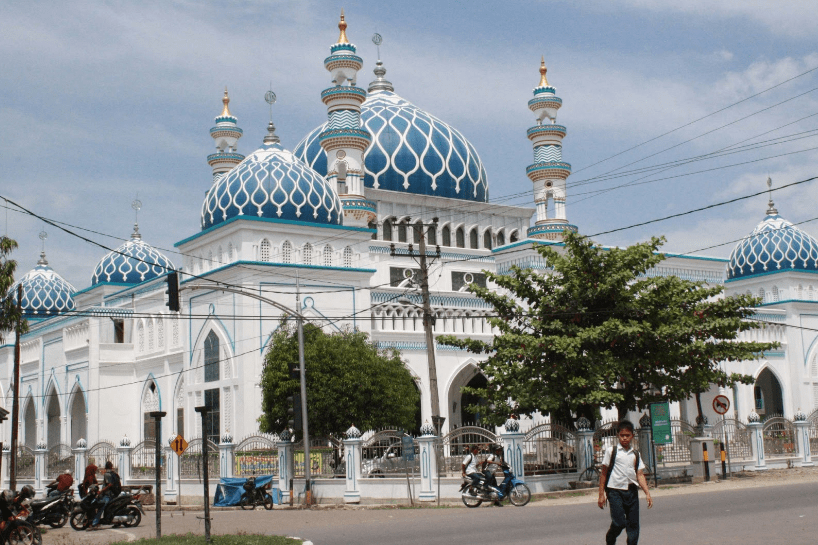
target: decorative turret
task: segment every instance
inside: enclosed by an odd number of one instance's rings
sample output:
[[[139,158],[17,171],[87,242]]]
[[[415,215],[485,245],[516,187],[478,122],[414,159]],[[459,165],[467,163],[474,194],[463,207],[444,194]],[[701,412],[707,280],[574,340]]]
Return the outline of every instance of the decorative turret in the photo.
[[[537,125],[527,130],[527,134],[533,145],[535,162],[527,167],[526,172],[533,184],[534,199],[536,206],[536,221],[534,226],[528,229],[528,238],[562,241],[564,230],[576,232],[577,227],[568,223],[565,206],[566,198],[566,180],[571,171],[571,165],[562,161],[562,140],[566,134],[566,127],[556,124],[557,113],[563,101],[555,95],[556,90],[546,79],[547,70],[543,57],[540,68],[540,82],[533,91],[534,97],[528,103],[529,108],[534,112]],[[549,200],[553,202],[554,209],[553,216],[549,216],[548,208]]]
[[[237,125],[237,118],[230,113],[229,106],[230,99],[226,87],[223,98],[223,109],[220,115],[215,118],[216,126],[210,129],[210,135],[215,141],[217,152],[207,157],[208,164],[212,167],[214,180],[228,172],[246,157],[236,152],[237,144],[243,133]]]
[[[340,34],[337,43],[331,46],[331,55],[324,60],[325,68],[330,72],[333,85],[320,94],[328,112],[328,123],[326,128],[319,136],[319,142],[327,156],[327,179],[337,190],[343,204],[345,224],[365,226],[376,218],[375,204],[364,199],[364,163],[363,154],[371,141],[370,133],[361,127],[361,105],[366,99],[366,91],[356,86],[357,74],[363,64],[362,59],[356,55],[356,47],[350,43],[346,35],[347,24],[342,10],[339,25]]]

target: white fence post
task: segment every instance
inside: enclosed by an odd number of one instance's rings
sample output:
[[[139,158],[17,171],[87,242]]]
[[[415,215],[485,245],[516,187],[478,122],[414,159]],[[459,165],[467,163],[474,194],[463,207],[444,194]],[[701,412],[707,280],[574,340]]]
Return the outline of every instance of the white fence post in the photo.
[[[511,468],[517,478],[523,479],[524,475],[524,446],[525,434],[519,431],[519,422],[512,416],[504,423],[504,430],[501,434],[501,441],[504,452],[504,460]]]
[[[233,436],[228,432],[222,435],[219,447],[220,469],[220,478],[232,478],[234,475],[234,450],[235,446],[233,442]]]
[[[87,442],[84,438],[80,438],[77,442],[75,447],[72,451],[74,456],[74,481],[80,484],[84,478],[84,473],[87,462]]]
[[[806,420],[806,415],[799,409],[794,416],[794,423],[796,430],[797,441],[800,458],[799,465],[802,467],[813,467],[812,457],[811,453],[809,431],[810,424]]]
[[[167,445],[164,446],[165,452],[165,462],[166,474],[164,487],[162,491],[162,495],[165,501],[175,501],[178,506],[181,495],[181,483],[178,478],[178,472],[177,465],[181,461],[171,446],[176,437],[176,433],[168,437]]]
[[[417,440],[419,448],[419,457],[420,477],[421,483],[419,497],[419,501],[430,502],[436,501],[437,495],[435,484],[435,479],[437,475],[437,453],[435,444],[438,439],[435,435],[435,428],[428,421],[421,426],[420,430],[421,436]]]
[[[131,453],[132,449],[131,440],[125,435],[120,441],[117,449],[119,462],[117,467],[120,478],[123,484],[127,483],[131,478]]]
[[[361,475],[362,465],[361,456],[362,452],[361,445],[361,433],[353,424],[345,433],[346,438],[343,440],[346,472],[346,490],[344,494],[344,503],[360,503],[361,495],[358,484],[359,479]]]
[[[5,489],[9,487],[9,470],[11,457],[10,452],[10,444],[4,442],[2,453],[2,476],[0,476],[0,488]]]
[[[290,490],[290,481],[293,479],[294,473],[293,445],[290,439],[290,434],[288,430],[284,430],[279,436],[280,440],[277,444],[279,468],[279,488],[282,494],[289,494]]]
[[[763,431],[759,416],[755,411],[751,411],[748,417],[748,426],[751,430],[753,438],[752,443],[756,461],[755,470],[767,470],[764,450]]]
[[[594,432],[588,419],[584,417],[580,417],[576,422],[577,432],[577,442],[576,446],[577,458],[577,467],[578,475],[582,475],[585,470],[595,465],[593,440]]]

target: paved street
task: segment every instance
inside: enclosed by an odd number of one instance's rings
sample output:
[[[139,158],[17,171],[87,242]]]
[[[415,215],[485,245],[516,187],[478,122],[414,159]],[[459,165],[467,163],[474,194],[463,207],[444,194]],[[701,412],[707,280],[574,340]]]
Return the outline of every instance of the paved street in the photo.
[[[470,510],[464,508],[418,509],[332,510],[221,511],[213,513],[213,533],[233,533],[238,532],[284,534],[311,540],[316,545],[339,545],[369,543],[386,543],[390,545],[503,543],[512,545],[553,544],[567,545],[601,543],[609,522],[608,511],[599,511],[591,497],[571,498],[574,503],[566,505],[553,505],[554,500],[537,501],[521,509],[508,505],[502,508],[486,507]],[[655,492],[655,508],[649,511],[642,501],[642,536],[640,542],[667,545],[709,543],[750,545],[759,544],[814,544],[818,538],[818,482],[723,490],[717,482],[698,494],[682,488]],[[44,544],[100,543],[154,536],[154,512],[149,512],[140,527],[126,531],[108,529],[93,533],[77,533],[69,527],[49,531],[44,537]],[[174,512],[163,515],[164,534],[204,531],[200,512]],[[625,542],[624,532],[619,541]]]

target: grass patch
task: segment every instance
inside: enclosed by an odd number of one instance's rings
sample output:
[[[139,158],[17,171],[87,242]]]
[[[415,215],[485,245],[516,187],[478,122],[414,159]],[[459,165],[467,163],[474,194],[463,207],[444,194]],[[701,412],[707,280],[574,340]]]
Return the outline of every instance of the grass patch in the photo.
[[[282,536],[249,534],[241,534],[237,535],[211,535],[211,543],[215,545],[301,545],[302,541]],[[201,545],[205,543],[204,536],[189,533],[185,535],[167,535],[158,540],[154,538],[150,539],[142,539],[131,542],[122,541],[116,542],[112,545]]]

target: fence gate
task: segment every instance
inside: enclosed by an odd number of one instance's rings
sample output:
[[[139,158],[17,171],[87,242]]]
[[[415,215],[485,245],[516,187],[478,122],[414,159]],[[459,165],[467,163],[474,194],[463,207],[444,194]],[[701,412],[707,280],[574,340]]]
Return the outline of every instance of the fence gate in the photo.
[[[402,434],[399,430],[390,429],[379,431],[374,434],[362,444],[362,476],[367,477],[376,477],[397,476],[410,472],[419,473],[419,457],[415,456],[413,462],[403,462]],[[413,438],[413,453],[418,455],[417,443]]]
[[[816,409],[807,417],[808,427],[808,435],[810,443],[810,453],[818,453],[818,409]]]
[[[92,463],[98,467],[98,474],[105,466],[106,462],[111,461],[114,467],[114,469],[118,471],[118,463],[119,459],[116,447],[113,442],[109,441],[103,440],[90,447],[87,454],[88,464]]]
[[[55,479],[60,474],[65,472],[65,470],[73,470],[74,460],[72,449],[68,445],[62,444],[58,444],[48,450],[46,464],[46,478]]]
[[[131,477],[134,479],[151,479],[155,477],[155,455],[156,441],[149,439],[141,442],[135,446],[131,453]],[[166,475],[165,450],[160,447],[160,477],[164,479]]]
[[[33,450],[26,446],[23,445],[18,447],[16,466],[16,477],[19,479],[27,479],[35,477],[35,456]]]
[[[577,467],[576,446],[576,434],[560,424],[552,423],[545,423],[536,426],[527,432],[525,437],[523,458],[525,475],[549,474],[576,471]]]
[[[182,479],[197,479],[202,480],[203,476],[203,440],[199,438],[189,441],[189,446],[179,458],[180,475]],[[219,453],[218,446],[208,439],[208,472],[210,477],[219,475]]]
[[[793,456],[797,454],[796,433],[794,424],[788,419],[779,416],[768,418],[763,424],[762,431],[763,435],[765,456],[770,457]]]
[[[278,453],[276,445],[272,439],[258,435],[252,435],[241,441],[234,450],[234,475],[237,477],[247,477],[255,475],[278,475]]]
[[[726,447],[728,448],[731,461],[740,460],[748,460],[753,458],[752,443],[751,433],[745,424],[735,419],[725,419],[717,421],[714,425],[712,433],[713,437],[726,442]]]
[[[483,452],[489,444],[498,442],[498,436],[489,430],[478,426],[464,426],[451,431],[441,439],[441,473],[447,476],[460,476],[462,460],[468,453],[472,445],[476,445]]]
[[[656,463],[664,465],[679,463],[686,464],[690,463],[690,445],[691,439],[697,435],[696,427],[685,420],[675,419],[670,419],[672,443],[660,445],[656,445]]]
[[[311,478],[319,477],[330,478],[336,476],[342,476],[346,473],[343,467],[343,445],[342,441],[333,437],[325,438],[310,438],[310,456],[311,460],[310,469]],[[293,451],[294,467],[294,476],[303,478],[305,474],[305,461],[304,444],[303,439],[294,445]]]
[[[596,466],[601,466],[607,448],[618,444],[618,430],[617,428],[618,420],[613,420],[602,423],[595,431],[593,436],[594,454],[594,458]],[[635,427],[634,432],[633,445],[641,445],[640,429]]]

